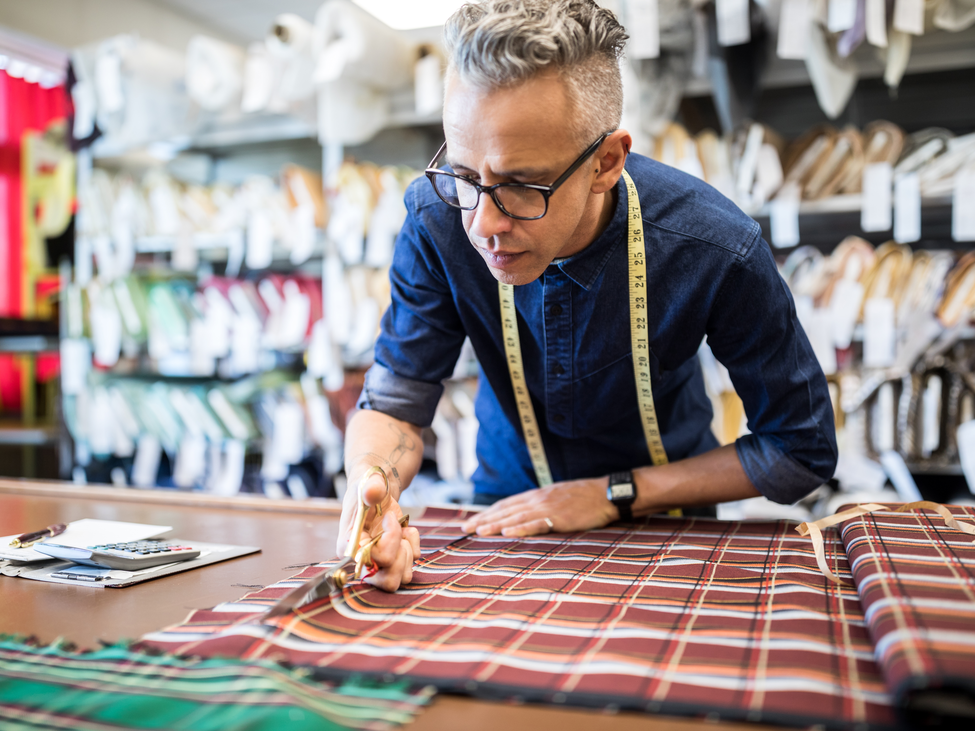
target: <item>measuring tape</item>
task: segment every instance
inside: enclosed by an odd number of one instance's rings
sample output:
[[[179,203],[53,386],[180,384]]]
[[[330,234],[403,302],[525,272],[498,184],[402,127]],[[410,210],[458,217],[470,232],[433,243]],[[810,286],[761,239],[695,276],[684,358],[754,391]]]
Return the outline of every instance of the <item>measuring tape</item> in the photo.
[[[667,464],[668,460],[662,441],[652,395],[646,289],[647,281],[644,236],[641,210],[635,185],[625,169],[622,174],[626,184],[628,199],[628,250],[629,296],[632,354],[641,422],[652,461],[655,466]],[[499,292],[505,352],[520,419],[539,488],[550,485],[553,481],[525,379],[518,330],[513,286],[499,283]]]

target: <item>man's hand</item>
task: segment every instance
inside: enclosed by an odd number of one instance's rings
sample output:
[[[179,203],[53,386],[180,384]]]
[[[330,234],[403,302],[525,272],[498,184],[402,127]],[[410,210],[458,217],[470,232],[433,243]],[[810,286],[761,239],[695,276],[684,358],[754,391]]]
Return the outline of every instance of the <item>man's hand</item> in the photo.
[[[364,581],[387,591],[395,591],[403,584],[409,583],[412,579],[414,561],[421,554],[418,529],[411,527],[402,528],[399,521],[403,514],[402,510],[380,474],[372,473],[361,486],[366,503],[369,507],[357,550],[382,532],[382,537],[371,549],[371,562],[377,569],[372,575],[364,576]],[[338,554],[344,556],[354,525],[359,496],[359,479],[346,491],[337,544]],[[382,518],[378,520],[376,506],[381,503]]]
[[[617,509],[606,497],[607,477],[568,481],[529,491],[503,499],[466,521],[463,526],[464,531],[482,536],[501,535],[508,537],[519,537],[543,534],[550,532],[573,532],[602,527],[619,518]],[[551,521],[551,528],[545,518]]]

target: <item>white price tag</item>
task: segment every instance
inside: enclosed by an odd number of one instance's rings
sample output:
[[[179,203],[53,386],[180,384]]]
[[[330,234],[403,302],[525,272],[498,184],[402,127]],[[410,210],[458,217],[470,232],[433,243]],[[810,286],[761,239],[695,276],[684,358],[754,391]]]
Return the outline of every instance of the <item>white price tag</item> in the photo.
[[[908,502],[921,501],[923,498],[902,456],[893,450],[883,452],[880,456],[881,463],[896,491],[903,501]]]
[[[941,438],[940,428],[941,422],[942,394],[942,382],[940,376],[931,376],[923,393],[922,400],[922,441],[921,448],[922,456],[928,457],[940,447]]]
[[[94,344],[95,359],[101,366],[112,367],[117,363],[121,352],[122,324],[120,315],[117,309],[110,300],[110,293],[103,291],[97,302],[93,303],[90,311],[91,331]]]
[[[273,415],[273,434],[272,451],[276,458],[285,464],[294,464],[300,462],[304,453],[304,413],[302,408],[298,403],[287,401],[276,404]]]
[[[833,375],[837,369],[836,355],[832,330],[832,321],[829,310],[822,308],[814,308],[806,315],[801,323],[825,375]]]
[[[924,35],[924,0],[895,0],[892,26],[896,30],[913,35]]]
[[[456,479],[459,471],[457,441],[456,433],[451,423],[441,415],[437,414],[432,422],[431,427],[436,437],[435,455],[438,473],[442,480],[449,481]]]
[[[309,203],[303,203],[290,211],[291,235],[292,233],[290,260],[293,265],[301,265],[313,254],[316,237],[314,204]]]
[[[83,391],[86,385],[88,372],[91,366],[91,349],[87,340],[78,338],[66,339],[61,340],[60,347],[61,379],[61,390],[64,395],[75,395]]]
[[[177,271],[190,272],[195,271],[199,263],[199,256],[194,239],[193,232],[189,229],[188,225],[181,225],[180,231],[176,238],[173,250],[171,263],[173,269]]]
[[[145,488],[153,487],[156,483],[162,450],[158,439],[154,434],[146,433],[139,437],[132,469],[132,484],[138,487]]]
[[[294,347],[303,343],[308,330],[310,315],[310,298],[301,292],[299,286],[292,280],[287,280],[284,284],[284,300],[279,319],[279,329],[276,334],[278,346],[283,349]]]
[[[440,58],[436,54],[431,53],[418,60],[415,65],[414,74],[415,109],[418,116],[428,116],[436,114],[441,110],[443,102],[443,75]]]
[[[895,241],[899,243],[908,243],[918,241],[921,236],[921,197],[919,177],[915,171],[898,177],[894,183],[894,224],[893,229]]]
[[[313,325],[308,351],[307,371],[313,378],[322,378],[328,380],[330,375],[335,368],[341,369],[340,363],[329,335],[327,323],[322,318]]]
[[[796,183],[787,183],[779,191],[776,197],[769,204],[770,224],[772,244],[778,248],[794,247],[800,243],[799,221],[800,189]]]
[[[330,255],[323,260],[323,294],[325,301],[325,311],[330,334],[333,342],[339,345],[347,343],[351,335],[353,311],[353,302],[351,293],[344,273],[342,261],[338,256]]]
[[[866,38],[870,44],[876,47],[886,48],[888,44],[887,35],[886,0],[866,0],[865,11],[865,24]]]
[[[175,468],[173,472],[173,481],[180,488],[189,489],[195,487],[196,483],[204,476],[206,464],[206,448],[207,444],[205,438],[199,434],[187,434],[181,441],[178,449]]]
[[[660,36],[659,27],[658,0],[627,0],[627,9],[626,26],[631,37],[628,44],[628,56],[634,60],[657,58],[660,54]]]
[[[476,446],[479,423],[475,417],[463,417],[457,424],[461,476],[466,480],[470,480],[479,465],[476,452]]]
[[[833,327],[833,335],[835,347],[841,349],[850,348],[853,333],[861,308],[864,292],[863,286],[857,281],[846,279],[841,279],[836,283],[829,305]]]
[[[251,317],[243,316],[237,316],[234,321],[231,343],[231,360],[232,370],[238,374],[254,373],[259,368],[260,340],[261,330],[260,323]]]
[[[221,358],[226,357],[230,350],[230,331],[234,316],[232,308],[222,293],[214,287],[207,287],[204,292],[207,305],[206,317],[208,350],[214,358]]]
[[[782,0],[777,47],[777,55],[783,59],[804,60],[807,54],[809,33],[811,33],[810,23],[811,19],[810,6],[810,0]]]
[[[895,306],[893,300],[889,298],[870,298],[864,304],[864,325],[863,364],[868,367],[888,367],[894,363],[895,353]]]
[[[272,222],[270,218],[264,211],[257,210],[252,212],[248,219],[247,236],[246,266],[251,269],[263,269],[269,267],[273,258],[273,245],[274,235]]]
[[[749,0],[715,0],[718,44],[722,46],[730,46],[739,45],[749,42],[750,36]]]
[[[221,469],[213,483],[213,492],[218,495],[227,496],[235,495],[240,491],[244,476],[245,446],[242,441],[232,439],[225,442],[225,450],[221,462]]]
[[[287,479],[286,483],[290,497],[295,500],[303,500],[308,499],[309,495],[307,488],[301,477],[296,474],[291,474]]]
[[[975,420],[968,421],[958,426],[956,434],[961,466],[970,491],[975,495]]]
[[[856,20],[857,0],[829,0],[827,18],[827,27],[829,31],[833,33],[846,31],[853,27]]]
[[[195,376],[210,376],[214,374],[216,368],[216,364],[210,344],[210,331],[205,320],[199,319],[193,319],[190,323],[190,371]]]
[[[975,164],[969,164],[955,174],[952,205],[952,239],[959,242],[968,241],[975,241]]]
[[[885,162],[866,165],[863,172],[862,195],[861,227],[864,232],[888,231],[892,225],[892,185],[893,171],[890,164]]]

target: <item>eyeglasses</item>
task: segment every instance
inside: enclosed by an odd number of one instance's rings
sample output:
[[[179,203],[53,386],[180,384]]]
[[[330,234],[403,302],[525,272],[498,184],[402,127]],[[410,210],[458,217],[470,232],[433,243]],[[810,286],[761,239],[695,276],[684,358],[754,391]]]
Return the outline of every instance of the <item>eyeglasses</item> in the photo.
[[[438,196],[449,206],[467,211],[477,209],[482,192],[489,194],[497,206],[505,215],[518,220],[536,220],[546,215],[550,196],[593,154],[611,133],[606,132],[590,145],[551,186],[516,183],[500,183],[489,186],[483,186],[466,177],[454,174],[434,167],[446,149],[445,141],[425,171]]]

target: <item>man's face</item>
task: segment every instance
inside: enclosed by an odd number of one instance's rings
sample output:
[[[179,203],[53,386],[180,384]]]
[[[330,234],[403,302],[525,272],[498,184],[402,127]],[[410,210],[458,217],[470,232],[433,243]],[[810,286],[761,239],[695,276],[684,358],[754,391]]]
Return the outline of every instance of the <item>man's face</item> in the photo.
[[[487,91],[466,85],[453,73],[448,81],[444,110],[447,160],[455,172],[486,186],[506,182],[551,185],[592,141],[581,143],[573,136],[569,123],[572,108],[562,81],[555,75],[541,75],[512,88]],[[522,285],[536,280],[554,259],[577,253],[591,243],[602,197],[591,195],[590,187],[599,156],[593,156],[551,196],[545,217],[528,221],[512,219],[500,211],[489,195],[482,194],[477,209],[462,212],[464,229],[496,279],[506,284]]]

